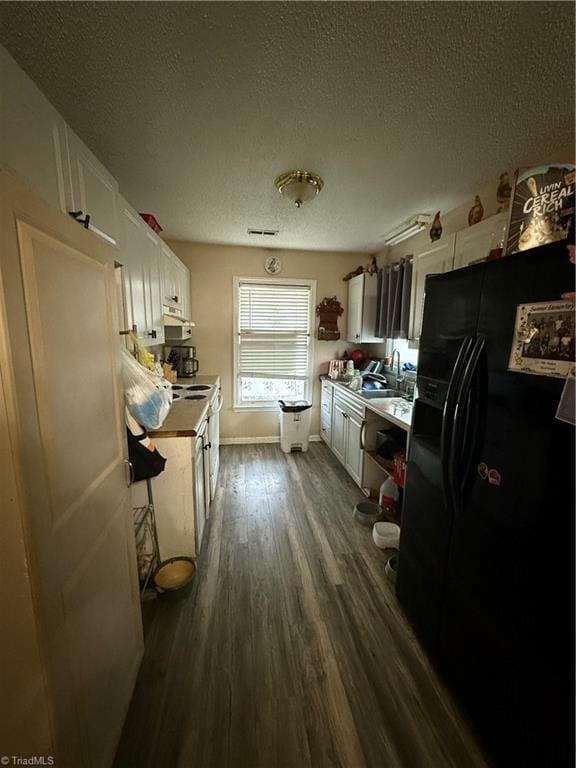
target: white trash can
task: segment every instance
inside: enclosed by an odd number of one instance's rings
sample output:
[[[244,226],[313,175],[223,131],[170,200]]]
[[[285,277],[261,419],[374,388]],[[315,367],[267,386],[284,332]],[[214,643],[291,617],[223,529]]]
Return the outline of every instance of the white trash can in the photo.
[[[280,400],[280,441],[282,452],[289,453],[295,451],[307,452],[308,448],[312,403],[304,400],[290,401]]]

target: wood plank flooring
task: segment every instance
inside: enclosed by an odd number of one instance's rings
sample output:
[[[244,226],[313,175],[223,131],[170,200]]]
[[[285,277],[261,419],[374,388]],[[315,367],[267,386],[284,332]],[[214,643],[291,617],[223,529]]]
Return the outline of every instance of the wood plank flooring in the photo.
[[[471,734],[425,659],[399,610],[383,571],[387,555],[373,545],[370,529],[358,525],[351,517],[353,505],[364,497],[324,445],[313,442],[308,453],[284,455],[277,445],[223,446],[219,486],[205,534],[195,588],[187,600],[175,605],[156,600],[146,639],[146,652],[116,758],[115,768],[432,768],[480,768],[486,765]]]

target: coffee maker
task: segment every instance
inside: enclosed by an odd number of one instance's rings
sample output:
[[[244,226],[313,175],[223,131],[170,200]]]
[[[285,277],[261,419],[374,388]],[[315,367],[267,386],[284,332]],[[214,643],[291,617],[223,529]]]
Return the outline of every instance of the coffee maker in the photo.
[[[184,346],[172,346],[171,349],[178,355],[177,363],[178,378],[191,378],[195,376],[199,369],[199,363],[196,357],[196,350],[195,346],[189,345]]]

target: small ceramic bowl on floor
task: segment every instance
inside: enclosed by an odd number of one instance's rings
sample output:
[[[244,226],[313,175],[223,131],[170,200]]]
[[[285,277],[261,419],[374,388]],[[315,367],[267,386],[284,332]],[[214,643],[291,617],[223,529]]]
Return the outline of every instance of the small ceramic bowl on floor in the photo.
[[[371,526],[382,518],[382,509],[378,504],[368,501],[364,502],[360,502],[355,505],[353,514],[355,519],[361,524],[367,526]]]
[[[153,575],[153,582],[158,593],[163,599],[176,600],[182,599],[188,595],[192,588],[196,567],[193,559],[188,557],[174,557],[160,563]]]
[[[385,571],[386,575],[393,586],[395,586],[396,582],[397,569],[398,563],[398,554],[397,552],[389,558],[387,562],[385,567]]]

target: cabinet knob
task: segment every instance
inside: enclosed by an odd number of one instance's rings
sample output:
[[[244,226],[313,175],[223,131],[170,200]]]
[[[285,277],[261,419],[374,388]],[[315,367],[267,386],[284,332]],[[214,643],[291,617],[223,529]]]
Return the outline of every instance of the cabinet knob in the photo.
[[[147,335],[154,339],[158,338],[157,337],[157,332],[154,328],[151,332],[150,330]]]
[[[360,338],[360,334],[357,333],[355,336],[356,339]]]
[[[177,303],[178,301],[178,296],[176,295],[171,297],[171,300]]]

